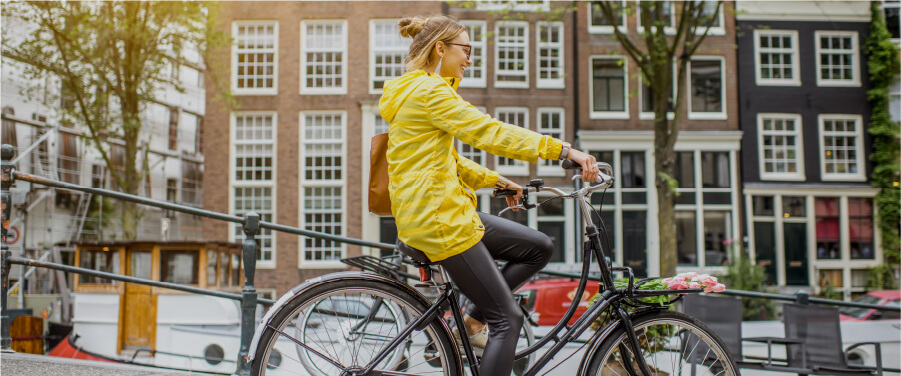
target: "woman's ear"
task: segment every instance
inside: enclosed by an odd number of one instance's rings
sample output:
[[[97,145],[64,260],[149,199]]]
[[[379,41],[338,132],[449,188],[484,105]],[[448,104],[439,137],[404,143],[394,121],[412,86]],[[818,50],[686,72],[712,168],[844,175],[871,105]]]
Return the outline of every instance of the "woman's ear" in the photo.
[[[434,51],[438,56],[443,58],[443,56],[445,53],[445,47],[446,47],[445,43],[441,41],[437,41],[435,45]]]

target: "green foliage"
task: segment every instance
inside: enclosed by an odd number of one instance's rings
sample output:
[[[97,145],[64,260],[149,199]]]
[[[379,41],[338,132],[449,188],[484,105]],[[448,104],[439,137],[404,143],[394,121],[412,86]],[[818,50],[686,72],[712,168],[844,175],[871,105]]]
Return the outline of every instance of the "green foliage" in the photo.
[[[820,293],[815,295],[815,296],[826,299],[839,300],[843,300],[843,293],[839,290],[830,282],[826,282],[820,290]]]
[[[82,240],[104,240],[103,231],[110,223],[112,216],[116,213],[115,202],[113,199],[95,195],[91,198],[91,202],[86,216],[86,220],[84,224]]]
[[[894,272],[891,266],[885,263],[882,263],[873,268],[867,270],[867,283],[866,290],[871,291],[875,290],[898,289],[899,287],[898,280],[896,280]]]
[[[873,142],[873,147],[870,159],[875,164],[871,177],[873,186],[881,189],[880,193],[875,197],[874,204],[878,209],[877,226],[882,235],[882,246],[886,263],[897,265],[901,260],[901,188],[899,184],[901,180],[901,152],[901,134],[898,122],[893,122],[888,111],[890,103],[889,88],[899,69],[898,51],[888,31],[878,2],[872,2],[871,7],[871,24],[869,36],[864,47],[868,60],[868,67],[872,89],[868,90],[869,101],[872,107],[872,114],[869,129]]]
[[[764,267],[753,263],[743,250],[737,251],[738,257],[727,265],[726,274],[722,277],[727,288],[734,290],[752,291],[761,292],[768,292],[766,286],[767,275]],[[776,303],[771,300],[760,298],[750,298],[742,297],[743,312],[742,316],[743,321],[766,320],[775,318]]]

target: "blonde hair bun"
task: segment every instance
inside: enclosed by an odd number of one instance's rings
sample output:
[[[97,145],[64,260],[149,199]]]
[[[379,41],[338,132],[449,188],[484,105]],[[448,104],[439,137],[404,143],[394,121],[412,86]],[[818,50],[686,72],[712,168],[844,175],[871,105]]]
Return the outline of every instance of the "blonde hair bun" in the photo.
[[[419,16],[412,18],[405,18],[401,19],[398,23],[398,28],[399,26],[401,36],[405,37],[414,38],[419,34],[429,21],[429,18]]]

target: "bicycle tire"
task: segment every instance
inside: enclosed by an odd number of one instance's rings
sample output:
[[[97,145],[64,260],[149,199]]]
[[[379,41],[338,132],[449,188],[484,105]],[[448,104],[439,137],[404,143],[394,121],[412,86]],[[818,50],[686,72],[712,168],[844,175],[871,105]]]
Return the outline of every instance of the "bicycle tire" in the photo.
[[[740,376],[731,353],[719,337],[710,329],[697,319],[679,312],[667,311],[658,311],[639,316],[633,319],[633,325],[645,359],[652,375],[662,374],[673,375],[693,375]],[[598,376],[634,374],[625,368],[623,353],[634,359],[625,328],[621,324],[604,339],[590,361],[586,375]],[[632,366],[635,374],[642,375],[633,359]],[[657,337],[651,337],[650,333],[658,333]]]
[[[360,307],[380,296],[385,302],[382,306],[402,309],[400,313],[409,313],[409,317],[420,317],[428,308],[423,302],[392,283],[370,280],[336,280],[315,286],[299,294],[285,305],[270,321],[271,326],[277,328],[282,334],[270,327],[264,328],[251,367],[253,375],[301,374],[326,375],[341,375],[342,369],[331,365],[305,348],[293,342],[292,338],[345,367],[361,368],[369,363],[374,355],[396,336],[396,323],[392,323],[381,308],[376,311],[375,324],[365,324],[360,332],[350,329],[363,321],[369,311]],[[435,319],[420,331],[414,331],[406,338],[407,344],[400,344],[394,351],[401,356],[396,357],[389,354],[388,360],[380,363],[378,369],[415,373],[436,374],[436,371],[448,376],[462,375],[462,364],[453,342],[440,319]],[[315,337],[289,338],[283,337],[297,332],[298,322],[308,326],[312,316],[316,316],[323,333]],[[323,310],[312,311],[312,307],[322,307],[323,302],[333,298],[330,302],[331,311]],[[427,361],[439,359],[441,367],[432,367]],[[309,362],[301,361],[305,359],[317,365],[312,371]],[[378,325],[377,329],[369,328],[369,325]],[[372,351],[367,350],[367,346],[372,346]],[[288,328],[294,322],[294,329]]]

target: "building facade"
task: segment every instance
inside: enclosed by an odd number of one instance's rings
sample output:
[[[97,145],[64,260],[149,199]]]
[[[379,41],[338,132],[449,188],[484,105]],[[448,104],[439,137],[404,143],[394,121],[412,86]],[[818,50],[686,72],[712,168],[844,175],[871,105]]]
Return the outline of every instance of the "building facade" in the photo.
[[[64,94],[59,77],[51,74],[32,80],[25,73],[25,63],[4,57],[2,64],[2,143],[13,145],[16,151],[18,171],[68,183],[97,188],[119,189],[105,161],[95,147],[86,126],[73,119],[65,117],[62,110],[76,105],[74,99]],[[206,101],[203,61],[196,51],[187,47],[181,56],[174,55],[163,70],[182,86],[181,90],[171,86],[159,88],[141,112],[142,127],[140,141],[148,146],[149,174],[139,190],[140,196],[199,207],[202,202],[201,184],[204,162],[201,137]],[[74,249],[70,244],[84,240],[122,240],[121,219],[116,213],[117,201],[108,199],[105,208],[98,196],[19,181],[12,188],[13,212],[10,225],[19,237],[9,246],[14,256],[39,258],[53,247],[60,247],[63,262],[74,264]],[[138,237],[169,240],[196,239],[202,236],[200,220],[193,216],[145,207],[138,227]],[[35,27],[4,15],[4,41],[11,43],[24,39]],[[108,138],[110,158],[114,167],[125,165],[125,143],[113,134]],[[28,293],[49,293],[53,281],[39,268],[29,281]],[[119,259],[99,258],[77,265],[110,272],[119,271]],[[17,279],[24,268],[13,268],[11,279]],[[114,98],[109,108],[115,112],[117,105]]]
[[[879,192],[870,186],[869,175],[873,169],[868,157],[872,146],[867,130],[871,109],[867,101],[868,77],[866,57],[861,47],[868,37],[870,15],[869,2],[787,2],[777,11],[764,2],[739,2],[737,16],[739,65],[738,69],[741,92],[740,124],[745,136],[742,141],[742,161],[743,201],[749,248],[759,264],[765,265],[771,283],[781,286],[823,286],[828,283],[849,294],[866,287],[866,269],[880,264],[882,256],[878,231],[874,230],[875,209],[872,198]]]

